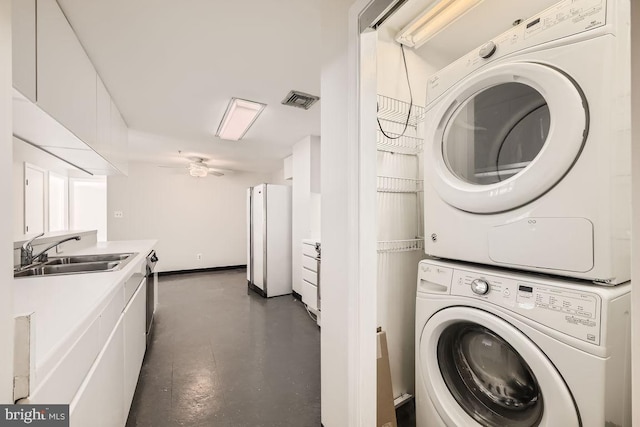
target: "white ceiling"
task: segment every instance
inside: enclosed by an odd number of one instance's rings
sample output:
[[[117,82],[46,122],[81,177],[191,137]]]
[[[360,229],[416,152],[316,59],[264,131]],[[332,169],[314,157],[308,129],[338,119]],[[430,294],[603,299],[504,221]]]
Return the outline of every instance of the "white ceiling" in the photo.
[[[209,166],[246,171],[269,172],[282,168],[282,159],[290,154],[292,145],[307,135],[320,135],[320,101],[307,111],[279,104],[291,89],[320,95],[320,0],[186,0],[58,0],[73,27],[130,128],[130,160],[166,165],[185,163],[177,154],[209,158]],[[221,141],[214,135],[231,96],[267,103],[267,107],[242,141]]]
[[[434,36],[430,41],[415,51],[419,56],[428,60],[432,65],[442,67],[483,44],[492,38],[508,30],[517,19],[525,20],[559,1],[560,0],[484,0],[453,23]],[[385,22],[384,27],[395,34],[403,28],[423,11],[431,7],[438,0],[409,0],[402,8]]]

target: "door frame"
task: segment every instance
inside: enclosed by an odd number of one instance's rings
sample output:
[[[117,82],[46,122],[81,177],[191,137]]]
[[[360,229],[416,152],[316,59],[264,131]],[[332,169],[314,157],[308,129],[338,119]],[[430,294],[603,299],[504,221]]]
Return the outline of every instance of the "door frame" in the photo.
[[[27,170],[30,169],[42,173],[43,180],[42,181],[42,215],[43,221],[42,228],[42,232],[47,232],[49,228],[48,225],[48,176],[46,170],[32,163],[24,162],[23,165],[23,178],[22,182],[23,194],[23,218],[22,234],[25,235],[33,234],[35,232],[26,230],[27,224],[26,225],[27,219]]]

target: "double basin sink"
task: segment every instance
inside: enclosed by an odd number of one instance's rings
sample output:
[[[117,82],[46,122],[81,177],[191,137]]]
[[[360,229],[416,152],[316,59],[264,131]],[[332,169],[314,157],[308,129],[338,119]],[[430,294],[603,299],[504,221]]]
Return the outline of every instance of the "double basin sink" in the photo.
[[[82,255],[59,257],[50,257],[47,261],[21,269],[14,270],[14,278],[24,277],[43,276],[69,274],[75,274],[95,272],[104,272],[120,270],[138,254],[135,253],[117,253],[113,254]]]

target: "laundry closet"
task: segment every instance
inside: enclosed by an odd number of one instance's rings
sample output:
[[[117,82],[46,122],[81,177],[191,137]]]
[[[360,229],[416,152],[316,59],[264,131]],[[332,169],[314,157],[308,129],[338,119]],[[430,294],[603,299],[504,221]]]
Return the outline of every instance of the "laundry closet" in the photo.
[[[416,401],[419,425],[459,425],[473,421],[479,425],[499,425],[519,419],[515,425],[548,425],[550,417],[566,412],[562,402],[577,407],[564,418],[566,425],[611,419],[611,412],[628,413],[626,397],[620,393],[618,405],[602,395],[613,379],[623,382],[631,359],[610,349],[629,342],[605,336],[614,323],[628,333],[630,200],[629,127],[628,0],[539,0],[526,2],[441,0],[412,0],[392,3],[370,28],[376,35],[376,134],[377,182],[377,322],[387,335],[394,401],[398,407],[424,389]],[[584,358],[557,350],[559,343],[534,340],[541,332],[522,326],[522,340],[506,326],[501,335],[453,328],[449,337],[441,326],[431,344],[424,344],[415,320],[428,330],[429,318],[458,304],[479,309],[459,314],[473,318],[485,302],[498,305],[508,314],[512,312],[542,324],[566,344],[594,356]],[[488,394],[500,402],[489,416],[466,401],[466,379],[445,372],[461,368],[434,363],[476,347],[481,341],[509,355],[501,362],[514,367],[508,375],[534,385],[526,390],[506,389],[497,367],[479,382],[500,384],[505,390]],[[560,368],[568,358],[602,374],[603,382],[573,383],[571,368]],[[416,313],[416,293],[424,292],[460,297],[442,306],[430,302]],[[424,379],[427,385],[417,385],[425,364],[442,372],[443,380]],[[595,360],[607,353],[625,367],[617,370]],[[438,402],[424,396],[451,392],[455,398]],[[581,387],[598,389],[589,398],[581,394]],[[543,351],[538,354],[524,349],[533,342]],[[615,422],[625,426],[630,421],[621,414]],[[533,366],[539,362],[557,364],[556,368]],[[432,253],[443,260],[420,261]],[[601,206],[624,206],[619,213]],[[596,157],[605,165],[596,172]],[[549,391],[556,380],[559,393]],[[597,337],[585,328],[598,329]],[[516,317],[508,325],[520,325]]]

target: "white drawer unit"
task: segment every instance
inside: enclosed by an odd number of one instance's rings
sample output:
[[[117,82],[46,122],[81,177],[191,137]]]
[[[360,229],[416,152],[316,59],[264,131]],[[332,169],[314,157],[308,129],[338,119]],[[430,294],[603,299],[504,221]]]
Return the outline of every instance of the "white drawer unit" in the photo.
[[[302,292],[302,302],[319,317],[320,305],[320,261],[321,257],[320,252],[320,242],[312,239],[304,239],[302,242],[302,284],[301,288]]]
[[[302,265],[304,269],[309,270],[315,272],[317,272],[318,268],[318,261],[316,257],[311,257],[303,254],[302,259]]]
[[[305,268],[303,268],[302,274],[303,280],[307,281],[315,286],[317,286],[318,281],[317,278],[317,272],[312,271]]]
[[[318,254],[317,250],[316,249],[316,244],[320,245],[320,243],[318,242],[307,240],[303,240],[302,251],[303,255],[304,255],[315,258]]]

